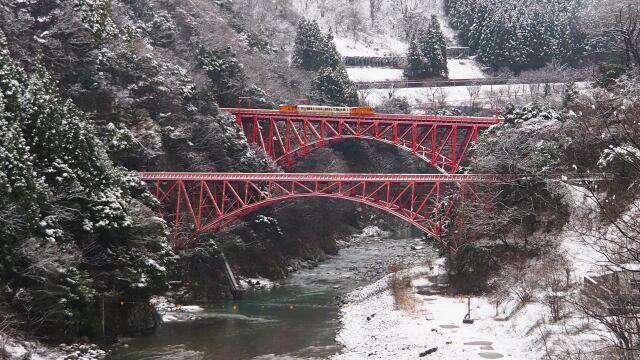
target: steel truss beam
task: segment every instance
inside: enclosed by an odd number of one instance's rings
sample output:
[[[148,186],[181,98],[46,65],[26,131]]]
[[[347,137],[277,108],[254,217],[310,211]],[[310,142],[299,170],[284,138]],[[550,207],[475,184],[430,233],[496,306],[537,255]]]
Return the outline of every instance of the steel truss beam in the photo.
[[[141,178],[148,183],[152,192],[161,204],[164,212],[172,227],[171,243],[174,248],[184,247],[198,235],[218,230],[232,223],[239,218],[264,207],[289,199],[307,197],[323,197],[347,200],[368,205],[386,212],[404,220],[440,241],[453,252],[461,245],[456,241],[447,243],[441,235],[446,228],[455,203],[463,200],[464,190],[470,182],[498,182],[500,177],[489,175],[403,174],[257,174],[235,173],[141,173]]]
[[[503,120],[495,118],[401,115],[388,115],[384,114],[352,116],[305,114],[267,110],[245,109],[221,109],[235,115],[237,124],[243,131],[249,142],[260,147],[280,165],[286,167],[294,164],[314,150],[345,139],[364,139],[377,141],[393,145],[410,152],[429,163],[443,173],[455,173],[459,168],[472,142],[476,140],[481,131]]]

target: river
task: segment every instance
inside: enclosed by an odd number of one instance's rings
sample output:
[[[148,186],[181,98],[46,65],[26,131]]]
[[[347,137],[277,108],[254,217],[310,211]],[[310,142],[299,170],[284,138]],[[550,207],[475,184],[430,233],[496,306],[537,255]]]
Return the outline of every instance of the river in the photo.
[[[376,280],[385,274],[387,265],[392,262],[410,265],[420,264],[433,257],[433,251],[415,239],[402,239],[353,237],[349,247],[341,249],[339,255],[330,258],[315,268],[301,270],[292,274],[278,286],[268,291],[249,292],[242,301],[236,303],[229,301],[210,304],[191,321],[165,323],[151,336],[129,339],[114,351],[112,360],[190,359],[323,359],[340,352],[341,347],[335,340],[339,324],[340,298],[357,287]]]

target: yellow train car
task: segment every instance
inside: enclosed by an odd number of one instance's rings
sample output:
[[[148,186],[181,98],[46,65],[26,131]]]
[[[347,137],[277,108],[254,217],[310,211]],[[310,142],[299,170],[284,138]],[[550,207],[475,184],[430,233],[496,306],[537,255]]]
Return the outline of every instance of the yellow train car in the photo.
[[[341,107],[327,106],[305,105],[298,105],[284,104],[279,106],[279,110],[285,112],[292,112],[314,114],[324,114],[347,115],[372,115],[376,113],[372,108],[368,107]]]

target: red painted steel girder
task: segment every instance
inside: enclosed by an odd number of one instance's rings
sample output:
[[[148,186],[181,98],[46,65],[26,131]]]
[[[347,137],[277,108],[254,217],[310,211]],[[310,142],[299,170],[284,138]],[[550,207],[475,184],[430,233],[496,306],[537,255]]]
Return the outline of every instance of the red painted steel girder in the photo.
[[[433,123],[441,125],[462,124],[473,124],[489,126],[503,122],[503,119],[494,117],[449,116],[433,115],[392,114],[353,115],[333,114],[323,114],[305,113],[289,112],[277,110],[263,109],[231,108],[220,108],[221,111],[227,112],[236,115],[276,117],[285,117],[291,119],[315,118],[324,119],[330,118],[351,119],[388,120],[392,120],[409,123],[422,122]]]
[[[152,192],[162,205],[165,216],[173,227],[171,241],[173,247],[183,247],[196,236],[207,232],[216,231],[232,223],[239,218],[264,207],[289,199],[307,197],[325,197],[347,200],[372,206],[404,220],[440,241],[454,252],[460,244],[455,241],[447,243],[441,235],[445,233],[455,202],[461,199],[466,183],[499,181],[499,177],[491,175],[359,174],[255,174],[233,173],[141,173],[142,179],[148,183]]]
[[[479,132],[503,121],[497,118],[397,115],[388,115],[384,114],[366,115],[310,114],[269,110],[245,109],[222,109],[235,115],[237,124],[243,131],[249,142],[260,147],[279,164],[285,167],[292,165],[315,149],[346,139],[364,139],[377,141],[393,145],[410,152],[427,162],[443,173],[455,173],[459,168],[472,142],[477,139]]]
[[[164,181],[172,180],[197,181],[229,181],[238,180],[261,181],[359,181],[410,182],[429,183],[433,182],[448,183],[469,183],[478,182],[483,183],[503,181],[506,177],[502,175],[484,174],[380,174],[358,173],[217,173],[163,172],[143,172],[139,174],[143,181],[155,181],[159,180]]]

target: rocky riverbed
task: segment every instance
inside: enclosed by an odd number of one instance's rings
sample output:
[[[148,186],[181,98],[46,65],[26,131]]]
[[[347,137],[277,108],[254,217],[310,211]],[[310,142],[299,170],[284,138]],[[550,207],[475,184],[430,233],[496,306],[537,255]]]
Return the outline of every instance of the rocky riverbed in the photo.
[[[227,301],[205,305],[199,311],[184,311],[184,305],[179,307],[171,301],[163,300],[155,306],[164,309],[164,315],[185,320],[165,322],[153,336],[127,340],[117,347],[112,358],[117,360],[172,359],[199,359],[211,357],[229,359],[325,359],[341,351],[343,346],[335,342],[340,326],[340,308],[347,294],[355,289],[384,277],[387,273],[389,265],[400,264],[407,266],[428,266],[435,253],[419,239],[394,239],[375,229],[370,229],[361,236],[357,236],[341,245],[340,253],[312,267],[302,266],[288,278],[269,289],[248,292],[243,300],[238,302]]]

